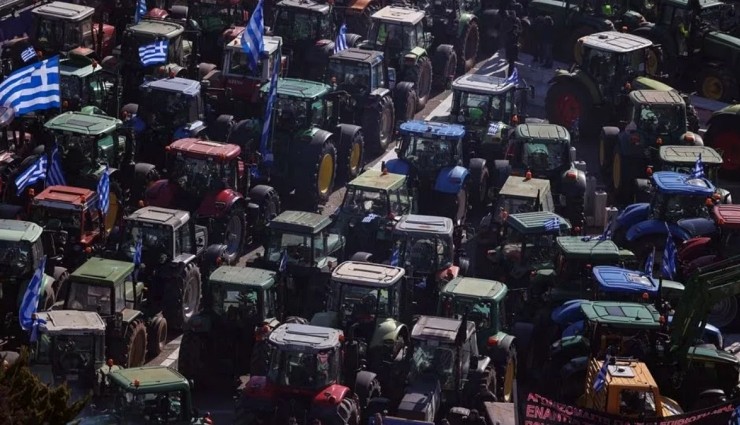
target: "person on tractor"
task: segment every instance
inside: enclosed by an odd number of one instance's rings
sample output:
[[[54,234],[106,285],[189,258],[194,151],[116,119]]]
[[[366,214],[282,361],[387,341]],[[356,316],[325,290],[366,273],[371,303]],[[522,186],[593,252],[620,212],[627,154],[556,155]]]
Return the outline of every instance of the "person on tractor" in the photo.
[[[676,38],[678,51],[679,56],[688,56],[688,48],[687,46],[690,34],[690,30],[688,20],[685,11],[681,9],[677,9],[675,13],[675,18],[678,23],[677,28],[678,33]]]

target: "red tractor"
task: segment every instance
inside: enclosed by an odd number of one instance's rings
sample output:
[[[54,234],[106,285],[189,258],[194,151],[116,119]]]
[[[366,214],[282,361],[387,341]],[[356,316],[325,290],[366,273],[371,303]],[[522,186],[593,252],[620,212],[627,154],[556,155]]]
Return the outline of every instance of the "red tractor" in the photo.
[[[169,178],[157,181],[146,190],[144,203],[151,206],[184,210],[192,213],[200,225],[206,226],[214,241],[222,241],[227,247],[223,258],[230,264],[235,263],[248,245],[259,237],[266,222],[279,213],[280,203],[277,192],[270,186],[258,185],[250,189],[250,173],[241,157],[241,148],[236,145],[191,138],[184,138],[176,141],[166,147]],[[246,198],[242,195],[248,190],[250,195]]]

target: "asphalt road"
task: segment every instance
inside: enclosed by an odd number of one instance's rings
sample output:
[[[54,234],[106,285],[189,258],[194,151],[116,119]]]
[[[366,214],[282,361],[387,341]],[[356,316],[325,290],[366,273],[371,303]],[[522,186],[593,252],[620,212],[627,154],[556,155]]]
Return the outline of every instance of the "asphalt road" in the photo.
[[[234,402],[233,397],[233,385],[229,383],[224,383],[223,387],[215,389],[211,388],[207,391],[196,391],[194,397],[194,405],[202,412],[210,412],[214,422],[219,424],[232,423]],[[451,104],[451,93],[449,90],[438,94],[428,102],[425,108],[416,115],[416,119],[430,119],[436,116],[447,115]],[[598,176],[598,146],[595,140],[582,140],[576,145],[578,160],[586,162],[589,175]],[[171,341],[160,356],[149,363],[153,365],[163,365],[176,368],[179,351],[180,336]],[[505,63],[495,56],[493,58],[480,62],[473,71],[477,73],[501,76],[505,76]],[[342,201],[344,194],[344,189],[339,189],[333,193],[323,210],[323,214],[330,214]],[[379,168],[382,162],[396,157],[393,144],[385,154],[367,163],[366,168]],[[544,118],[544,108],[530,105],[528,115],[532,117]],[[735,194],[740,184],[740,182],[731,182],[724,181],[720,184]],[[727,344],[740,340],[740,335],[726,335]],[[546,91],[540,90],[535,96],[544,97]],[[245,261],[257,251],[246,256],[241,261]],[[542,72],[551,72],[553,70],[543,70]]]

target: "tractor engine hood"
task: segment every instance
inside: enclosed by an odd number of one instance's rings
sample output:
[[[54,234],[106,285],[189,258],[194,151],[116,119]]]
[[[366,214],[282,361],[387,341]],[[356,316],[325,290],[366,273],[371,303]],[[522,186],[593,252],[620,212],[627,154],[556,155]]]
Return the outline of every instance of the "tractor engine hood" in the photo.
[[[678,248],[677,257],[681,263],[688,263],[700,257],[712,254],[712,238],[708,237],[695,237],[686,241]]]
[[[708,47],[710,51],[713,46],[719,47],[722,51],[726,51],[725,49],[736,52],[740,50],[740,38],[734,36],[729,34],[717,31],[711,31],[704,36],[704,48]],[[715,54],[720,52],[714,52]]]
[[[403,418],[424,421],[434,421],[441,404],[441,386],[437,377],[433,374],[426,374],[419,377],[406,388],[405,394],[400,403],[397,410],[397,415]]]
[[[690,237],[711,236],[717,232],[717,227],[714,221],[706,218],[688,218],[679,220],[677,224],[687,232]]]

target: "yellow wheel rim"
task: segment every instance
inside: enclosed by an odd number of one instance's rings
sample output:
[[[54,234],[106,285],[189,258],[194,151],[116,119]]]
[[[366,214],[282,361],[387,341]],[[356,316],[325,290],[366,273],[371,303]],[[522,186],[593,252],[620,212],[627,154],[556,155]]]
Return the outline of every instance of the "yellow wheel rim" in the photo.
[[[360,163],[362,154],[362,148],[360,144],[356,143],[357,144],[353,144],[350,155],[350,161],[349,165],[350,171],[353,176],[357,174],[360,167]]]
[[[505,402],[513,402],[513,385],[515,377],[515,367],[514,363],[513,358],[510,358],[507,363],[506,368],[504,380],[504,392],[503,397]]]
[[[723,94],[723,86],[721,81],[718,77],[709,76],[704,79],[702,83],[702,92],[704,95],[706,97],[713,100],[718,100],[722,98]]]
[[[113,228],[118,218],[119,208],[117,196],[114,192],[110,192],[109,197],[109,203],[108,212],[105,218],[104,226],[107,232],[110,232]]]
[[[323,155],[319,165],[318,180],[318,188],[321,195],[327,195],[332,185],[334,176],[334,161],[333,156],[327,153]]]
[[[613,167],[612,171],[613,183],[615,189],[619,189],[621,182],[621,156],[617,151],[614,155],[612,167]]]

